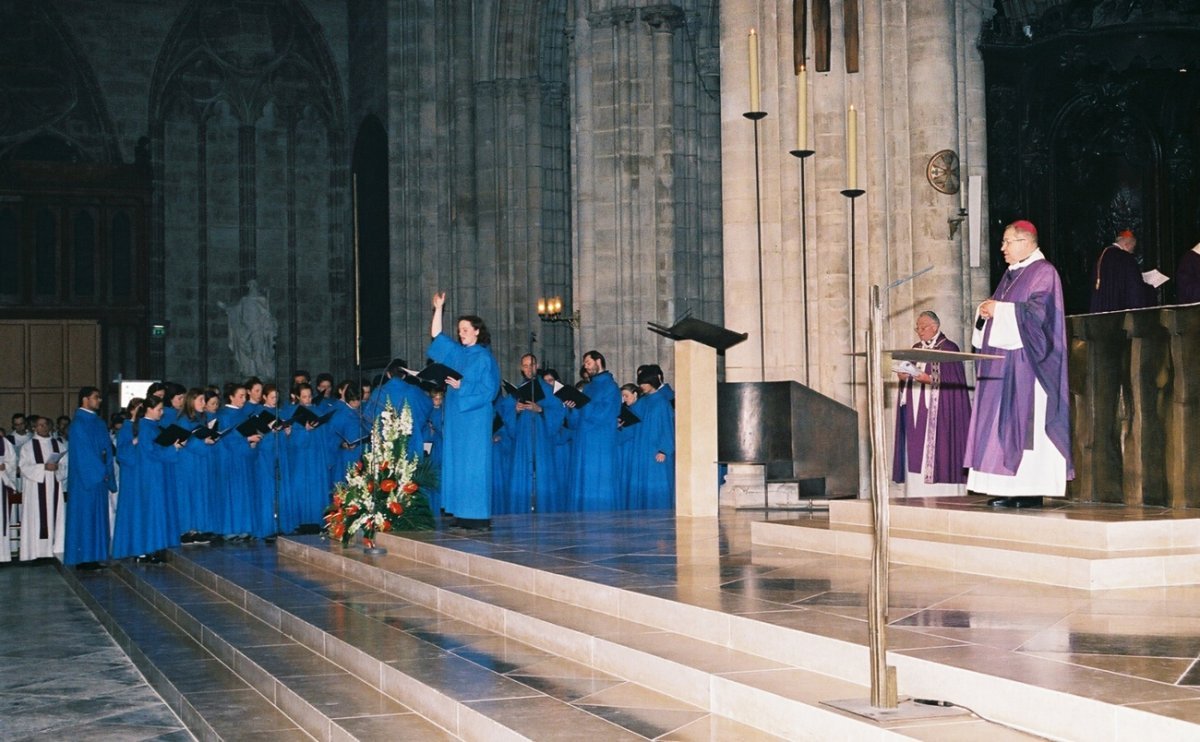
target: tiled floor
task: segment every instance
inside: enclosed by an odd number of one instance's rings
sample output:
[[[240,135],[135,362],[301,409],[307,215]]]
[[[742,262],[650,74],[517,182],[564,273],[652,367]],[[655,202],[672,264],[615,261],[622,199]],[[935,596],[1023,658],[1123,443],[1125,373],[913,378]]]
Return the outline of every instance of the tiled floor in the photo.
[[[58,574],[54,565],[47,563],[11,564],[0,567],[0,587],[3,597],[0,612],[0,740],[162,740],[192,740],[190,734]]]
[[[890,595],[890,650],[1200,723],[1200,585],[1167,588],[1085,591],[912,567],[893,567]],[[779,520],[822,515],[722,513],[721,522],[676,520],[666,512],[497,517],[490,533],[439,532],[422,537],[453,548],[741,615],[864,644],[868,566],[865,560],[750,547],[749,525],[752,519]],[[0,567],[5,608],[0,620],[0,654],[6,665],[0,676],[0,739],[185,739],[189,736],[62,581],[50,565]],[[650,739],[671,728],[675,739],[723,739],[731,736],[699,712],[548,654],[482,640],[469,625],[441,620],[420,608],[406,608],[410,634],[428,644],[608,720]],[[499,699],[497,713],[539,713],[537,708],[523,709]],[[446,682],[472,682],[469,674]]]

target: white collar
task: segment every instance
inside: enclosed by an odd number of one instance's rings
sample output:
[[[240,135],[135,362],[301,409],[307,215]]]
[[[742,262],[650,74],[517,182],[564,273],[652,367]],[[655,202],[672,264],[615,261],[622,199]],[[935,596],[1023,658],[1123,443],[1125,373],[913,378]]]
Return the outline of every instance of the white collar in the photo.
[[[87,412],[91,414],[96,415],[97,413],[81,406],[77,410],[80,411]]]
[[[1009,266],[1008,270],[1015,270],[1026,267],[1035,262],[1045,259],[1044,255],[1038,247],[1030,256],[1016,264]]]

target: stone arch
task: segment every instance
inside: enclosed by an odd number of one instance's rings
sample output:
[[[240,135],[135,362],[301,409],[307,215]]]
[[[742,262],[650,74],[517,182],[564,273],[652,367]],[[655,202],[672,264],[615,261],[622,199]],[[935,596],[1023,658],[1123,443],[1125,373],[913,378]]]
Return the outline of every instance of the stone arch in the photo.
[[[73,161],[112,163],[120,161],[114,126],[92,68],[67,27],[50,3],[7,3],[0,7],[0,67],[8,71],[0,80],[0,148],[0,160],[9,159],[10,155],[25,157],[48,151],[44,145],[56,141],[54,160],[68,155]]]
[[[350,254],[344,90],[324,31],[300,0],[274,0],[250,3],[239,0],[191,0],[173,23],[156,61],[149,92],[151,155],[155,184],[151,252],[151,311],[182,330],[173,335],[171,353],[152,358],[152,367],[179,376],[220,377],[236,373],[227,345],[225,315],[213,308],[216,302],[237,300],[251,279],[261,284],[284,329],[276,343],[277,368],[286,369],[301,362],[345,373],[353,362]],[[190,271],[165,270],[165,265],[193,267]]]

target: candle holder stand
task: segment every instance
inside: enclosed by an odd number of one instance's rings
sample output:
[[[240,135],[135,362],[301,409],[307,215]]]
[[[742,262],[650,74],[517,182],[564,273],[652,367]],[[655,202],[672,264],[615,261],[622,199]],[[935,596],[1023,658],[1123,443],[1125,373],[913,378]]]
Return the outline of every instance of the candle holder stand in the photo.
[[[848,277],[849,289],[849,318],[851,365],[850,374],[850,388],[852,402],[856,402],[857,394],[857,375],[856,310],[856,284],[855,280],[856,260],[856,199],[866,194],[864,189],[851,188],[843,190],[840,193],[848,199],[850,212],[849,263]]]
[[[810,380],[809,345],[809,297],[807,261],[807,231],[806,208],[806,160],[815,154],[815,150],[803,149],[796,149],[788,152],[798,160],[800,169],[799,188],[799,212],[801,240],[802,286],[805,368],[805,386],[811,386]]]
[[[765,288],[763,270],[761,200],[759,136],[759,121],[766,117],[767,113],[763,111],[744,112],[743,116],[753,122],[754,144],[755,194],[756,218],[757,261],[759,294],[759,333],[760,355],[760,380],[765,382]]]

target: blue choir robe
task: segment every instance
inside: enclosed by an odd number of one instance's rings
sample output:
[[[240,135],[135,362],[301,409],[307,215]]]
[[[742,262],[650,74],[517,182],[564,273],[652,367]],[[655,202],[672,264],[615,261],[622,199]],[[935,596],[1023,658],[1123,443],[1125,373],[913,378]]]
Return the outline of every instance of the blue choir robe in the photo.
[[[331,501],[331,490],[328,479],[328,467],[329,449],[327,433],[322,426],[310,431],[300,424],[292,424],[288,442],[287,459],[289,466],[290,495],[280,506],[280,528],[285,532],[293,531],[300,524],[322,523],[325,509]],[[294,406],[286,417],[290,418],[295,412]],[[310,411],[317,413],[310,405]]]
[[[167,463],[177,459],[180,452],[172,446],[162,446],[153,442],[160,430],[160,421],[142,419],[137,422],[138,429],[136,437],[131,435],[127,440],[134,456],[122,468],[122,485],[117,510],[112,543],[112,557],[119,558],[146,554],[179,545],[178,516],[175,504],[169,495]],[[133,423],[127,423],[121,430],[132,429]]]
[[[224,433],[217,444],[222,473],[221,492],[224,504],[219,532],[227,535],[252,534],[256,502],[253,470],[256,451],[236,427],[250,417],[244,406],[240,408],[225,404],[217,414],[217,427]]]
[[[191,437],[180,451],[173,468],[175,479],[181,532],[197,531],[202,532],[214,531],[218,526],[212,515],[214,497],[212,491],[213,483],[212,472],[217,443],[210,444],[201,438]],[[190,431],[205,425],[207,421],[203,416],[193,420],[179,415],[174,424]]]
[[[261,538],[275,534],[278,530],[275,519],[276,509],[282,501],[287,485],[288,470],[287,453],[287,442],[288,434],[281,429],[273,432],[265,433],[256,447],[257,454],[253,465],[253,474],[256,497],[252,534]],[[277,408],[264,406],[262,409],[279,418],[280,412]]]
[[[626,509],[630,507],[630,481],[633,455],[632,451],[636,430],[640,423],[625,427],[619,427],[616,436],[616,456],[617,488],[616,501],[618,509]]]
[[[431,343],[427,356],[458,371],[463,376],[459,390],[448,386],[445,397],[444,445],[441,493],[445,510],[465,519],[489,519],[490,515],[491,458],[488,454],[494,413],[492,402],[500,388],[500,372],[490,348],[481,345],[463,346],[442,332]]]
[[[332,464],[330,490],[338,483],[345,480],[347,468],[361,459],[364,447],[361,442],[348,449],[343,444],[348,442],[354,443],[370,432],[370,421],[357,409],[352,407],[344,401],[338,400],[333,407],[334,414],[326,425],[330,446],[329,453]]]
[[[566,409],[554,395],[552,387],[540,378],[535,381],[541,386],[544,397],[538,404],[542,409],[541,413],[530,410],[517,411],[515,403],[507,407],[511,420],[505,419],[505,427],[511,430],[512,445],[511,470],[506,481],[506,490],[502,498],[507,508],[504,512],[521,513],[531,511],[531,495],[536,491],[536,510],[542,513],[562,499],[561,490],[562,469],[557,459],[556,437],[563,424]]]
[[[442,469],[442,456],[444,448],[444,441],[443,434],[445,405],[431,408],[427,427],[428,455],[433,471],[437,479],[437,484],[430,488],[426,492],[432,512],[437,515],[442,507],[442,502],[440,494],[440,484]]]
[[[621,403],[620,391],[610,372],[604,371],[592,378],[583,391],[591,400],[584,406],[573,411],[575,437],[570,476],[570,491],[569,508],[573,511],[601,511],[617,509],[616,437],[618,417]]]
[[[398,414],[402,411],[406,402],[409,406],[412,422],[412,433],[409,439],[407,450],[410,457],[424,454],[424,445],[428,439],[429,429],[429,417],[433,409],[432,401],[429,395],[419,387],[408,383],[399,378],[391,378],[372,393],[370,400],[364,406],[364,414],[370,427],[386,408],[386,404],[389,400]]]
[[[633,442],[629,452],[629,495],[628,508],[633,509],[668,509],[674,506],[674,455],[675,449],[674,412],[669,399],[659,392],[642,395],[630,409],[642,420],[632,427]],[[657,462],[656,455],[660,452],[665,455],[665,461]]]
[[[514,445],[513,435],[515,423],[515,398],[506,395],[498,398],[493,405],[495,412],[493,419],[492,453],[491,504],[492,514],[506,514],[518,512],[528,512],[528,507],[519,510],[519,503],[508,503],[508,492],[509,478],[511,474]],[[497,417],[501,423],[501,427],[495,431]]]
[[[563,417],[560,426],[551,433],[551,440],[554,460],[559,479],[557,491],[549,498],[539,498],[539,512],[567,512],[571,511],[570,498],[572,455],[574,443],[575,423],[578,419],[573,409],[562,406]]]
[[[70,505],[65,514],[65,536],[63,561],[67,566],[87,562],[98,562],[108,559],[110,540],[108,502],[108,493],[116,490],[112,443],[103,420],[95,413],[79,407],[68,428],[68,436],[71,442],[71,452],[67,475],[67,491],[70,497]]]

